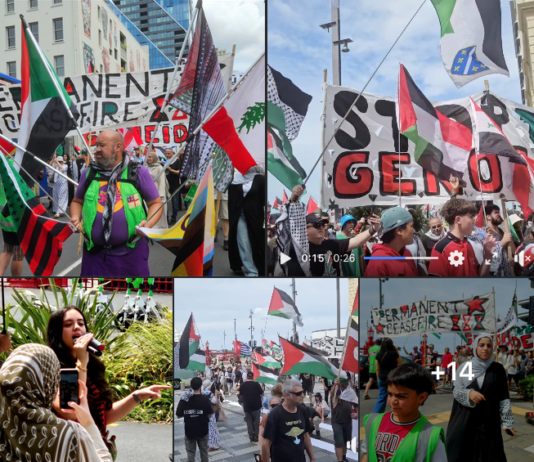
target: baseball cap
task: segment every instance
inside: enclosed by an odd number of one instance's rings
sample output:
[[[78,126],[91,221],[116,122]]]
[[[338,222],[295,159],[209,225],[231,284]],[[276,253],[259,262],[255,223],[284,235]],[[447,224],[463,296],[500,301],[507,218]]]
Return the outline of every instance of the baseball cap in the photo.
[[[306,215],[306,225],[311,224],[320,223],[324,223],[324,219],[321,217],[313,213]]]
[[[395,229],[412,221],[413,221],[413,217],[406,209],[399,207],[394,207],[396,208],[389,209],[382,213],[381,218],[381,224],[382,226],[381,235],[391,230]]]
[[[429,344],[428,347],[430,348],[434,348],[434,345],[433,344]]]
[[[341,219],[340,224],[341,222],[341,227],[343,228],[347,222],[352,221],[356,224],[356,218],[355,218],[351,215],[348,214],[344,216]]]

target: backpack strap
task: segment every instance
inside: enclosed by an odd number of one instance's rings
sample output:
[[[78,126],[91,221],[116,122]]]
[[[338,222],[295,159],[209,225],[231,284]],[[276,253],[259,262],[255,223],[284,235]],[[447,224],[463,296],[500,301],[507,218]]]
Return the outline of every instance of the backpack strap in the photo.
[[[137,162],[129,162],[127,169],[127,179],[120,178],[116,181],[131,184],[135,187],[141,197],[140,187],[138,181],[139,170],[140,164]],[[86,179],[84,185],[83,195],[84,197],[92,181],[97,180],[96,176],[98,172],[94,169],[88,166],[88,171],[86,175]]]

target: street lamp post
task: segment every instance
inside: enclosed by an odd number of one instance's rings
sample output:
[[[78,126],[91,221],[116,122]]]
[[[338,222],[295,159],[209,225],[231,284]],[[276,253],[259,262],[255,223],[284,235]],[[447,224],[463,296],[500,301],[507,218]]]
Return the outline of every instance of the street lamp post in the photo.
[[[333,85],[341,86],[341,51],[345,52],[349,52],[348,43],[352,42],[351,38],[340,39],[340,0],[331,0],[331,22],[320,25],[320,27],[328,31],[332,29],[331,33],[332,37],[332,56],[333,78]],[[344,47],[341,49],[341,44]]]

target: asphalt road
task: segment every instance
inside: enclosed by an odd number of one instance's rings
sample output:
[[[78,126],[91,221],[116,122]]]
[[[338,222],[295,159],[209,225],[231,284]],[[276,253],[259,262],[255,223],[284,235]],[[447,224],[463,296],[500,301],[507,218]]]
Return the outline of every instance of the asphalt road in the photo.
[[[505,452],[508,462],[525,462],[534,460],[534,426],[527,424],[524,417],[525,413],[534,411],[534,404],[519,400],[515,392],[512,388],[511,397],[512,410],[514,417],[514,429],[516,432],[516,437],[512,437],[502,432]],[[446,433],[454,398],[452,392],[452,387],[446,387],[442,388],[438,388],[436,394],[430,395],[424,405],[420,410],[431,423],[444,429]],[[360,427],[360,440],[364,438],[365,432],[363,426],[363,417],[368,414],[372,413],[378,394],[378,389],[371,389],[369,393],[371,399],[367,400],[363,400],[364,389],[362,388],[360,392],[360,415],[362,419],[362,423]],[[391,410],[387,405],[385,413]],[[473,428],[473,433],[477,430]]]
[[[56,277],[79,277],[81,268],[81,255],[78,254],[79,238],[80,234],[74,234],[64,242],[62,255],[55,268],[53,275]],[[150,243],[149,252],[149,262],[150,276],[155,277],[170,277],[170,275],[175,258],[173,254],[162,246],[156,243]],[[213,268],[213,275],[216,277],[237,277],[239,276],[230,269],[227,252],[223,248],[222,230],[219,228],[219,238],[215,245],[215,250]],[[33,276],[25,259],[24,261],[22,277],[31,277]],[[0,232],[0,250],[3,250],[3,239]],[[43,205],[48,206],[48,200],[46,197],[42,199]],[[5,276],[11,276],[11,271],[9,267],[6,271]],[[185,211],[178,213],[178,219],[184,215]],[[68,217],[63,217],[59,220],[67,222]],[[128,275],[108,275],[114,277],[121,276],[128,277]]]
[[[260,447],[258,443],[250,443],[248,436],[247,427],[245,422],[243,409],[238,403],[235,393],[225,397],[223,407],[227,417],[226,421],[218,420],[217,425],[220,437],[220,450],[208,453],[211,462],[255,462],[255,454],[260,454]],[[334,451],[333,434],[329,417],[321,427],[321,438],[312,435],[312,444],[315,460],[322,462],[337,462]],[[178,419],[175,414],[174,429],[174,462],[186,462],[187,458],[184,439],[184,424],[182,418]],[[182,391],[174,391],[174,404],[176,410]],[[314,392],[323,392],[323,386],[316,381]],[[348,460],[357,461],[357,455],[349,451]],[[200,461],[199,451],[197,451],[195,460]],[[304,402],[308,405],[308,396]],[[307,454],[304,460],[309,461]]]
[[[108,426],[111,435],[116,435],[117,451],[118,453],[117,462],[169,462],[169,456],[172,452],[172,432],[173,426],[170,424],[147,424],[131,422],[119,422]]]

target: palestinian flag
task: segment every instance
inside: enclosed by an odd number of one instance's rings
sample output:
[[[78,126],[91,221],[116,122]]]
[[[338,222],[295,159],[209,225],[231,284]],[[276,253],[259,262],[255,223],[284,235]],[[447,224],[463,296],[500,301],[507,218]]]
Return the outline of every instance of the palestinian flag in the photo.
[[[297,159],[293,156],[291,144],[283,132],[284,131],[277,132],[269,123],[274,117],[273,113],[276,112],[278,117],[282,115],[281,110],[277,109],[270,109],[268,115],[267,146],[267,153],[268,171],[279,180],[282,184],[290,189],[297,185],[303,184],[306,174]]]
[[[297,87],[288,79],[267,65],[268,87],[267,116],[267,151],[268,171],[283,184],[290,189],[299,184],[303,183],[307,175],[294,155],[292,150],[291,141],[297,137],[312,98]]]
[[[260,366],[263,366],[269,368],[281,368],[281,364],[273,358],[273,357],[266,353],[262,354],[256,351],[254,354],[254,357]]]
[[[275,197],[274,204],[273,202],[272,209],[274,210],[278,210],[280,209],[280,205],[281,205],[279,201],[278,197]]]
[[[186,369],[200,371],[204,371],[206,362],[205,353],[199,349],[200,341],[200,335],[196,334],[193,315],[191,314],[189,319],[180,338],[179,357],[179,369]]]
[[[484,204],[482,204],[476,218],[475,222],[475,226],[481,228],[485,227],[484,223],[486,221],[484,209]]]
[[[398,120],[401,133],[415,144],[414,158],[417,163],[441,179],[448,181],[451,175],[461,178],[466,168],[472,144],[472,137],[471,130],[466,126],[449,118],[436,109],[415,84],[405,67],[401,64],[400,68],[397,100]]]
[[[261,365],[257,366],[253,362],[252,367],[252,371],[254,375],[254,382],[264,383],[272,385],[276,385],[279,375],[274,372],[273,370],[268,368]]]
[[[328,353],[326,351],[315,348],[310,345],[306,344],[303,341],[302,345],[305,349],[310,350],[312,353],[323,356],[328,357]]]
[[[93,63],[92,60],[89,60],[87,72],[87,74],[91,74],[95,72],[95,68]]]
[[[480,77],[492,74],[501,74],[509,76],[502,47],[501,18],[500,0],[432,0],[440,21],[441,31],[441,50],[442,60],[446,70],[455,84],[459,88]]]
[[[282,205],[283,205],[288,202],[288,198],[284,189],[283,192]]]
[[[283,129],[289,141],[294,140],[298,135],[301,126],[307,113],[312,97],[301,90],[289,79],[268,65],[267,68],[268,82],[268,120],[272,120],[269,112],[275,107],[281,109],[282,113],[280,125],[276,124],[278,129]]]
[[[280,337],[281,344],[284,352],[284,366],[279,375],[288,375],[305,373],[334,380],[338,375],[338,369],[323,356],[319,355],[304,347]]]
[[[281,348],[280,345],[277,344],[272,341],[270,341],[269,346],[273,352],[279,353],[281,352]]]
[[[274,288],[268,312],[268,316],[269,315],[281,317],[287,319],[291,319],[295,322],[301,327],[303,327],[302,316],[293,301],[291,297],[286,293],[278,289]]]
[[[475,148],[478,154],[495,155],[501,156],[509,158],[511,162],[526,165],[528,164],[519,153],[514,148],[500,128],[477,104],[472,98],[470,98],[471,106],[471,112],[473,123],[473,129]]]
[[[358,342],[359,336],[358,323],[351,317],[351,322],[347,334],[348,335],[347,340],[346,349],[343,362],[342,369],[348,371],[358,374],[359,372],[359,367],[358,363],[359,359],[359,346]]]
[[[263,56],[215,114],[204,124],[203,128],[210,136],[228,155],[235,168],[244,175],[251,167],[265,163],[265,56]]]
[[[40,49],[33,37],[24,18],[22,18],[21,65],[21,114],[18,144],[44,161],[48,163],[56,150],[69,131],[75,127],[64,106],[57,88],[59,88],[73,115],[76,119],[79,114],[50,63],[45,57],[43,62],[39,53]],[[16,150],[15,159],[28,173],[21,172],[23,178],[31,187],[35,183],[35,179],[43,166],[30,155],[26,155],[20,150]],[[17,172],[20,167],[16,166]]]
[[[65,223],[50,217],[46,210],[8,160],[6,156],[0,154],[0,174],[7,201],[7,205],[1,213],[5,216],[10,215],[22,249],[31,271],[36,276],[43,277],[52,275],[55,267],[61,255],[64,241],[72,234],[74,229],[70,223]]]
[[[313,213],[320,212],[320,208],[316,201],[311,197],[310,197],[308,201],[306,214],[308,215]]]

